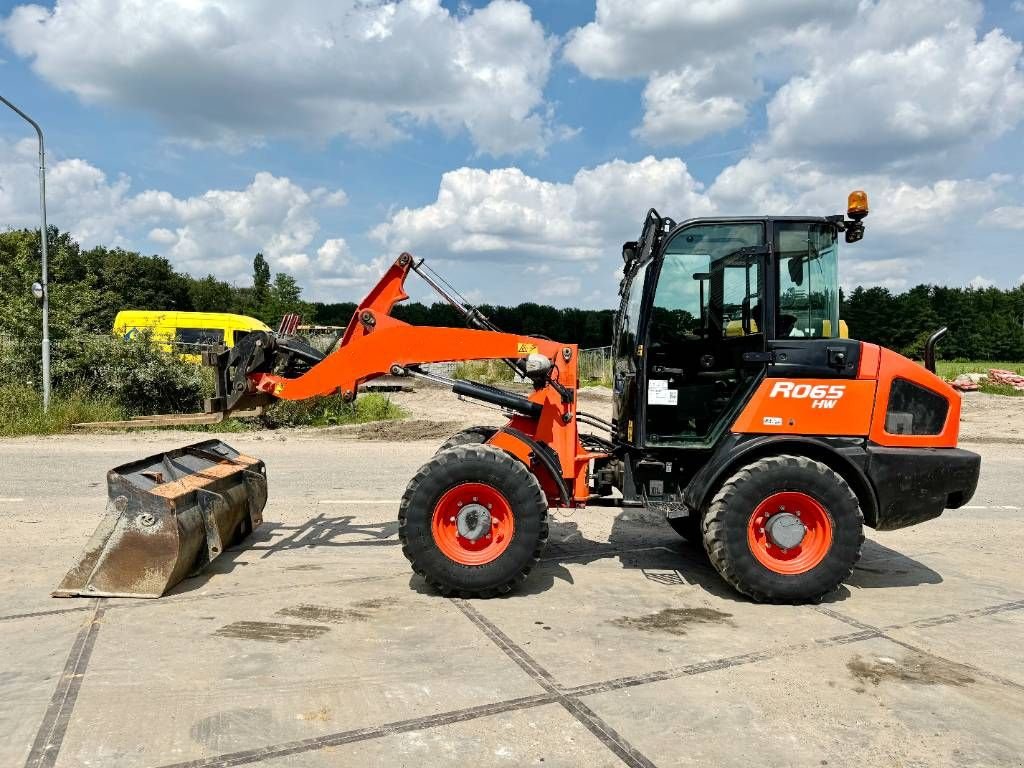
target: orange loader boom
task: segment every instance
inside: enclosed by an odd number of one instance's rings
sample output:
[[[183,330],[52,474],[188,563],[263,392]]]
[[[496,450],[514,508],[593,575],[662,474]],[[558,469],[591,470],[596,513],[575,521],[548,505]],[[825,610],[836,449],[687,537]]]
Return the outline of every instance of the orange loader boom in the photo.
[[[274,371],[273,356],[256,355],[257,365],[242,363],[254,351],[273,353],[277,342],[272,335],[252,333],[235,349],[209,353],[206,362],[228,372],[235,368],[235,379],[221,382],[217,396],[207,401],[206,412],[230,411],[275,400],[298,400],[340,393],[346,400],[354,399],[360,384],[387,374],[429,376],[418,370],[420,364],[455,361],[504,359],[533,380],[535,390],[526,397],[470,382],[450,382],[456,394],[480,399],[515,413],[505,429],[498,431],[489,441],[540,472],[536,472],[551,506],[583,506],[589,494],[587,472],[591,460],[607,454],[584,449],[577,430],[576,403],[578,346],[545,339],[501,332],[496,330],[413,326],[389,315],[396,304],[408,298],[403,285],[410,271],[416,269],[412,255],[403,252],[358,306],[336,349],[296,376]],[[528,360],[537,370],[533,374],[524,363]],[[239,364],[245,372],[244,379],[237,375]],[[466,310],[471,318],[475,310]]]

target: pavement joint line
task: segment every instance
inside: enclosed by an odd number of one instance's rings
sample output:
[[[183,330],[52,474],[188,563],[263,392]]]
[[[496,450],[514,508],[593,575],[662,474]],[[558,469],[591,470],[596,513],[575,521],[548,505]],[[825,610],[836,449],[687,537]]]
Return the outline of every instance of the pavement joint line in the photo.
[[[907,622],[888,625],[882,629],[888,631],[909,628],[927,628],[944,625],[970,619],[995,615],[1002,613],[1024,609],[1024,600],[1019,600],[952,614],[915,620]]]
[[[818,611],[848,625],[876,632],[879,637],[922,656],[927,656],[951,664],[957,664],[967,668],[979,676],[1001,685],[1024,691],[1024,685],[996,673],[990,672],[971,664],[954,661],[931,651],[894,637],[883,629],[876,628],[834,610],[820,606],[816,606]],[[1001,611],[992,611],[987,614],[979,613],[972,611],[970,615],[962,618],[974,618],[980,615],[992,615]],[[1017,602],[992,607],[1007,610],[1015,610],[1006,606],[1018,606]],[[942,625],[940,624],[926,624],[925,627]],[[894,626],[887,629],[898,629],[902,627]],[[912,622],[903,626],[912,626],[916,622]],[[941,624],[956,623],[951,620]]]
[[[448,725],[500,714],[556,703],[556,696],[545,693],[483,705],[369,727],[334,733],[312,738],[219,755],[214,757],[164,765],[159,768],[227,768],[364,741],[373,740],[403,733]]]
[[[817,647],[825,647],[848,644],[880,636],[879,631],[859,631],[804,643],[783,645],[730,657],[698,662],[684,666],[576,686],[565,690],[566,694],[573,697],[583,697],[673,679],[701,674],[787,656]]]
[[[48,610],[30,612],[0,616],[0,622],[7,621],[39,617],[92,610],[93,606],[87,605],[74,607]]]
[[[596,713],[577,698],[567,694],[546,669],[466,600],[453,597],[452,602],[462,613],[539,685],[554,697],[555,701],[560,705],[624,763],[631,768],[656,768],[655,764],[627,741]]]
[[[56,763],[70,719],[74,709],[79,691],[87,669],[106,607],[106,599],[98,598],[95,602],[91,619],[81,627],[74,640],[63,671],[46,711],[25,764],[25,768],[52,768]]]
[[[625,678],[621,678],[564,689],[557,687],[551,692],[417,718],[389,723],[379,726],[345,731],[314,738],[221,755],[211,758],[165,765],[160,768],[225,768],[352,743],[386,737],[392,735],[473,720],[483,717],[557,703],[562,704],[563,699],[574,700],[579,697],[610,691],[757,662],[782,654],[773,649],[743,655]],[[68,685],[75,684],[75,698],[85,670],[81,662],[82,646],[90,636],[93,643],[102,613],[109,608],[126,606],[106,605],[104,599],[98,599],[94,617],[88,626],[88,632],[80,631],[65,669],[65,674],[49,708],[53,710],[70,665],[72,670]],[[807,647],[847,644],[885,635],[876,628],[843,635],[839,635],[796,646],[785,646],[791,652],[797,652]],[[975,610],[976,615],[984,615],[985,610],[992,613],[1024,607],[1024,600]],[[55,749],[48,762],[32,764],[34,749],[25,768],[52,768],[57,756]],[[200,595],[190,599],[233,596],[231,592],[215,595]],[[380,580],[394,576],[364,577],[361,581]],[[65,729],[71,713],[70,708],[63,720]],[[522,653],[523,664],[533,660],[527,655]],[[352,582],[356,580],[348,579],[328,583]],[[571,713],[584,717],[582,709]],[[65,702],[68,696],[66,690],[62,695]],[[589,728],[596,723],[582,723]],[[49,720],[49,709],[43,725]],[[79,652],[76,660],[74,653],[77,647]],[[495,627],[500,636],[505,636]],[[40,734],[45,731],[41,725]]]
[[[0,497],[0,503],[21,503],[25,501],[25,499],[20,497]]]

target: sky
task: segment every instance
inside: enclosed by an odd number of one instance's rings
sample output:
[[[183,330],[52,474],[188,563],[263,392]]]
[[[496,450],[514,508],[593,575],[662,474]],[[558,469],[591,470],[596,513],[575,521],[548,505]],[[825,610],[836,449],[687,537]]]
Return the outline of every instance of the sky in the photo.
[[[1024,0],[556,0],[469,2],[430,0],[244,0],[71,0],[39,5],[0,1],[0,92],[42,124],[47,140],[49,222],[89,245],[119,246],[162,256],[190,274],[250,285],[252,257],[262,250],[275,270],[295,275],[310,300],[357,301],[401,250],[425,258],[473,301],[500,304],[534,301],[558,306],[615,307],[623,241],[636,238],[648,207],[677,220],[709,215],[828,215],[843,212],[848,191],[865,188],[872,200],[865,241],[844,248],[841,274],[843,286],[880,285],[898,291],[920,283],[1012,287],[1024,279]],[[38,226],[35,135],[12,113],[0,113],[0,227]],[[412,300],[431,300],[431,290],[409,278]]]

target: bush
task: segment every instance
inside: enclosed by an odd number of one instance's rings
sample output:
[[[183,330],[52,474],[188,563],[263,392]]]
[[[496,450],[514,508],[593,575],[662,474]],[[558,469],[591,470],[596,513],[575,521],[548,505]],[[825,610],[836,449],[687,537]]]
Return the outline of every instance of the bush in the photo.
[[[78,390],[62,394],[57,394],[52,398],[48,412],[43,411],[41,393],[31,386],[24,384],[11,384],[0,389],[0,437],[64,433],[70,430],[72,424],[81,422],[115,420],[123,418],[124,413],[116,403],[98,398],[87,392]]]
[[[116,403],[127,415],[165,413],[188,413],[202,410],[204,392],[210,385],[206,383],[202,367],[161,348],[146,332],[130,339],[113,336],[83,335],[72,343],[62,344],[62,353],[53,360],[53,378],[55,390],[65,392],[86,392],[97,399]]]
[[[271,428],[295,426],[332,426],[402,418],[406,416],[405,411],[391,401],[387,396],[377,393],[369,393],[358,397],[354,402],[346,402],[338,395],[312,398],[304,401],[279,401],[271,406],[261,417],[264,425]]]

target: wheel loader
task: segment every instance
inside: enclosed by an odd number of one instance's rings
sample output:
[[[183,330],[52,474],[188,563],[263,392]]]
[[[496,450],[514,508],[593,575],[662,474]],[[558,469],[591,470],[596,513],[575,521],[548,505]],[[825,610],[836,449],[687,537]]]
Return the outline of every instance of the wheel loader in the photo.
[[[439,593],[486,597],[508,593],[528,578],[546,546],[549,508],[643,505],[663,511],[669,524],[685,538],[702,543],[712,564],[731,587],[759,602],[812,601],[840,586],[860,557],[865,526],[884,531],[917,524],[967,503],[976,489],[981,457],[957,447],[961,397],[934,373],[935,334],[928,342],[925,367],[885,348],[840,336],[838,261],[839,242],[855,243],[863,238],[868,196],[852,192],[846,216],[702,218],[677,222],[649,210],[638,241],[626,243],[613,347],[613,418],[609,421],[578,407],[577,345],[501,331],[429,267],[403,252],[358,307],[335,348],[323,355],[291,335],[255,331],[232,348],[207,351],[204,361],[216,371],[216,393],[204,407],[210,421],[272,403],[335,394],[355,399],[360,384],[384,375],[420,377],[449,387],[454,394],[498,407],[509,416],[504,427],[475,427],[453,436],[410,480],[398,512],[401,548],[415,570]],[[257,526],[267,487],[263,464],[213,440],[111,472],[111,508],[85,559],[57,594],[131,594],[136,570],[159,565],[164,589]],[[391,316],[413,271],[463,314],[468,328],[414,327]],[[439,376],[424,366],[435,361],[502,359],[529,383],[523,393]],[[144,542],[146,525],[178,541],[129,559],[123,550]]]

